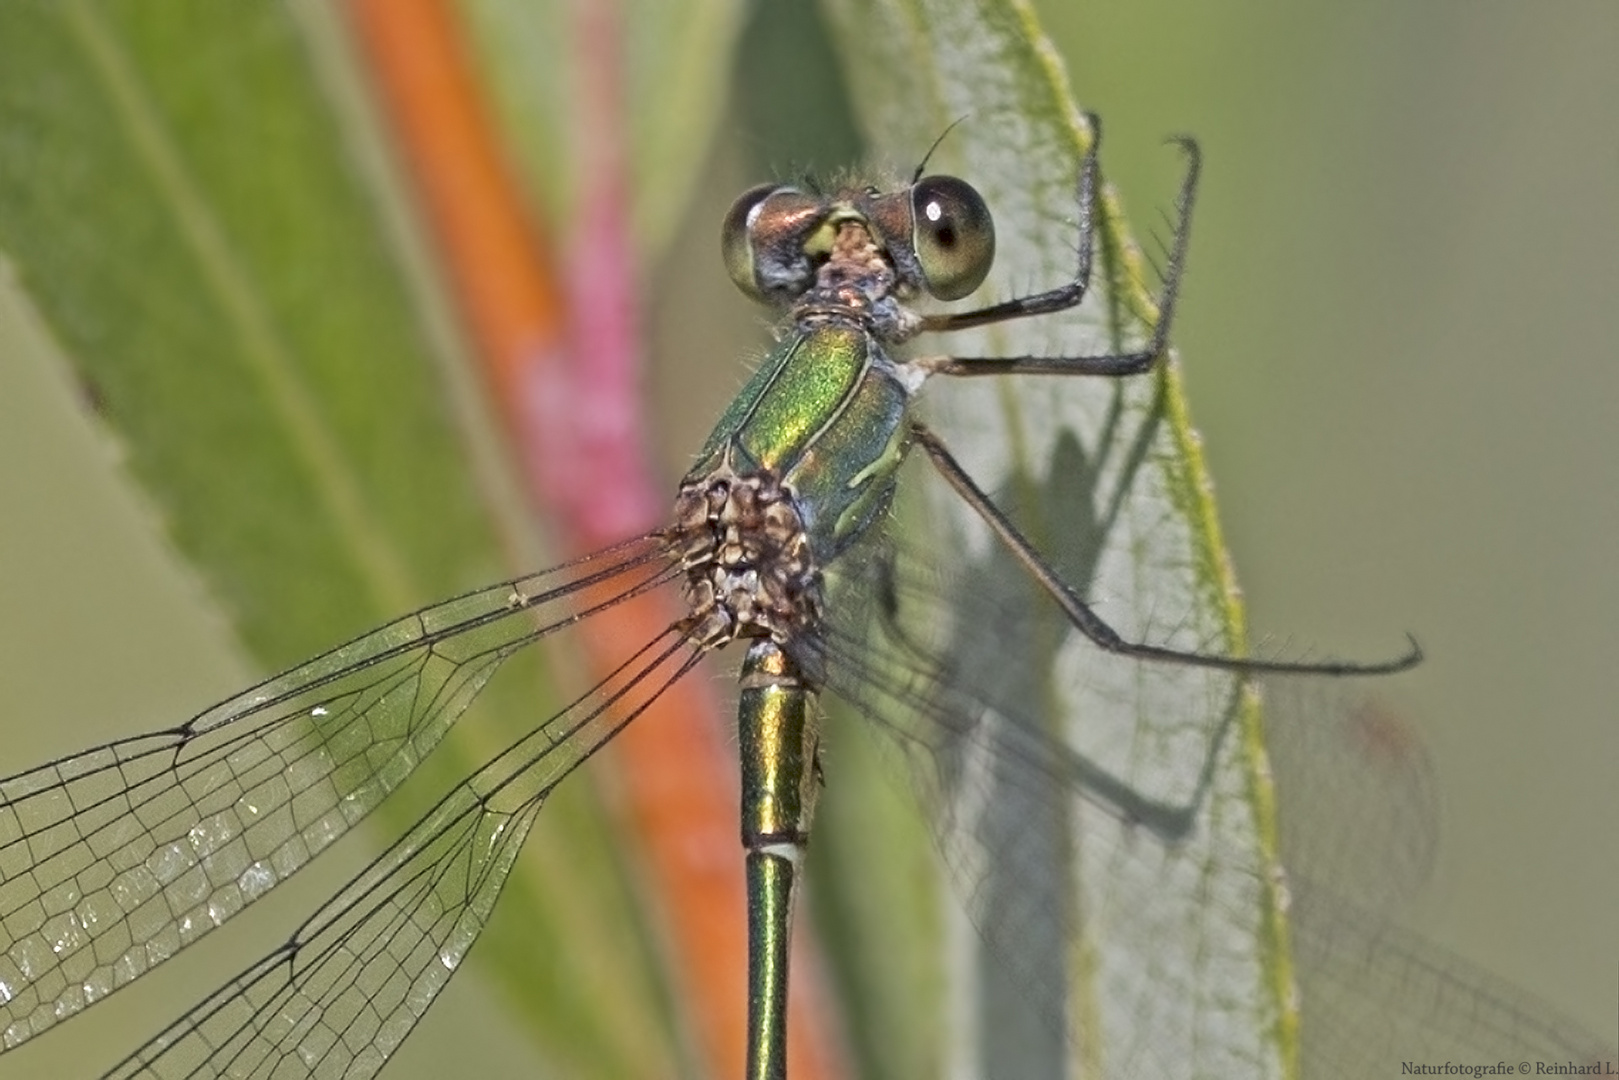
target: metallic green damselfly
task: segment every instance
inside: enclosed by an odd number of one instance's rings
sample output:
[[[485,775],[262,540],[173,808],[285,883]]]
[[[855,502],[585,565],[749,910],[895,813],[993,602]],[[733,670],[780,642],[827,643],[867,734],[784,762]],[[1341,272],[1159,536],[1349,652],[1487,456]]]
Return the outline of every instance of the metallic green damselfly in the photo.
[[[624,597],[667,584],[683,589],[690,613],[656,641],[627,643],[623,667],[469,778],[308,921],[292,941],[209,998],[124,1063],[115,1075],[186,1075],[203,1068],[367,1075],[382,1067],[470,948],[547,793],[705,653],[745,638],[740,718],[754,970],[748,1076],[783,1075],[787,929],[819,781],[813,697],[827,689],[865,711],[960,809],[990,786],[975,777],[999,769],[1101,808],[1146,847],[1169,851],[1203,810],[1199,799],[1169,807],[1072,754],[984,666],[1017,638],[1021,614],[990,601],[953,612],[960,595],[938,588],[919,539],[904,535],[900,477],[905,462],[932,468],[990,538],[986,558],[1102,651],[1133,661],[1229,672],[1233,702],[1254,673],[1373,674],[1415,663],[1416,650],[1382,665],[1268,663],[1119,638],[988,496],[912,409],[912,395],[934,374],[1130,378],[1148,373],[1165,352],[1184,256],[1198,159],[1193,145],[1154,332],[1135,350],[1080,357],[895,357],[890,350],[916,336],[1064,313],[1084,300],[1090,281],[1097,162],[1094,137],[1074,180],[1079,242],[1073,280],[1034,296],[956,314],[916,314],[912,299],[962,300],[984,279],[995,247],[987,208],[962,180],[920,174],[900,190],[848,189],[829,196],[771,185],[741,197],[724,226],[726,266],[744,292],[782,311],[782,339],[726,413],[678,491],[673,525],[581,560],[440,603],[378,629],[212,708],[182,726],[90,750],[0,782],[0,873],[7,939],[0,982],[7,1045],[22,1041],[128,982],[270,890],[382,800],[433,746],[508,655]],[[362,1014],[370,1026],[358,1042],[335,1037]],[[1147,1048],[1120,1069],[1165,1067]],[[1196,732],[1212,759],[1226,728]],[[960,819],[937,822],[948,847],[962,834]],[[1055,1005],[1061,1039],[1085,1038]],[[972,587],[974,568],[950,567],[957,588]]]

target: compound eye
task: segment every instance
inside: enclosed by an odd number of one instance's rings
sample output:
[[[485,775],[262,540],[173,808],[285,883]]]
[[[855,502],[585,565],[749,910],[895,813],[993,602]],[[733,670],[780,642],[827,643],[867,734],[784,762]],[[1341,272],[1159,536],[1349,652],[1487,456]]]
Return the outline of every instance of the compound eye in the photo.
[[[747,190],[735,201],[723,220],[721,237],[722,255],[727,272],[740,290],[755,301],[767,301],[758,280],[754,244],[751,229],[765,200],[778,190],[777,185],[763,184]]]
[[[735,284],[748,296],[766,304],[782,304],[803,293],[813,283],[814,270],[808,249],[826,218],[827,200],[788,186],[761,185],[742,194],[727,214],[722,227],[722,251],[727,270]]]
[[[928,294],[942,300],[954,300],[967,296],[983,282],[993,262],[995,247],[994,225],[988,208],[976,190],[960,179],[943,175],[925,177],[912,186],[913,246]]]

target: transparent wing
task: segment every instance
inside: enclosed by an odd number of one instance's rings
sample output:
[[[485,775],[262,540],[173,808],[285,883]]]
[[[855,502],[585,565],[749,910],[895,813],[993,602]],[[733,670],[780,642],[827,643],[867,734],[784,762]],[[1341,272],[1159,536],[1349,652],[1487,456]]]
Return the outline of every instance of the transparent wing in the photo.
[[[1065,1075],[1072,1059],[1090,1060],[1096,1075],[1114,1078],[1169,1074],[1195,1059],[1206,1076],[1266,1076],[1262,1042],[1277,1020],[1265,1015],[1267,958],[1257,954],[1258,922],[1275,913],[1277,877],[1251,837],[1258,836],[1244,741],[1253,701],[1234,678],[1217,674],[1188,685],[1184,671],[1103,656],[1099,650],[1068,644],[1094,663],[1055,664],[1069,630],[1051,603],[1020,588],[1011,559],[988,560],[951,584],[916,586],[902,569],[897,620],[886,630],[848,628],[827,640],[826,677],[831,688],[869,715],[906,761],[973,931],[957,936],[956,975],[971,989],[948,1023],[962,1068],[1000,1077]],[[1057,724],[1059,700],[1083,701],[1093,722],[1080,739]],[[1173,625],[1148,629],[1147,639],[1207,649],[1208,643]],[[1120,709],[1137,718],[1147,706],[1151,723],[1117,724]]]
[[[354,1080],[376,1074],[442,990],[485,925],[510,869],[545,799],[560,781],[640,713],[645,705],[694,666],[699,654],[672,630],[638,651],[606,680],[465,780],[398,842],[356,877],[282,945],[202,1002],[109,1073],[115,1077],[341,1077]]]
[[[1426,879],[1435,845],[1434,791],[1426,757],[1414,736],[1337,682],[1268,676],[1263,686],[1275,790],[1256,795],[1256,778],[1234,767],[1253,755],[1252,693],[1232,680],[1174,711],[1197,750],[1168,735],[1141,739],[1127,756],[1053,734],[1050,686],[1038,642],[1062,629],[1049,601],[1006,601],[986,566],[958,575],[925,568],[930,557],[890,546],[848,566],[840,587],[852,595],[813,652],[829,687],[864,713],[909,773],[974,933],[972,994],[949,1028],[984,1072],[1001,1078],[1067,1075],[1065,1061],[1090,1060],[1095,1074],[1113,1079],[1165,1075],[1189,1043],[1204,1040],[1193,1074],[1214,1077],[1265,1075],[1265,1059],[1241,1061],[1238,1037],[1284,1021],[1234,993],[1276,969],[1251,947],[1268,898],[1278,905],[1282,976],[1303,995],[1293,1059],[1273,1062],[1280,1075],[1378,1076],[1413,1058],[1592,1062],[1601,1058],[1601,1042],[1539,1001],[1397,926],[1398,907]],[[1281,855],[1251,843],[1265,811],[1280,823]],[[1104,675],[1066,693],[1086,697],[1118,693],[1121,683]],[[1137,677],[1149,685],[1159,665],[1137,663]],[[1159,627],[1151,635],[1176,641],[1176,627]]]
[[[215,706],[178,727],[112,743],[0,781],[0,1019],[5,1047],[15,1046],[136,979],[261,897],[349,829],[409,775],[512,652],[607,604],[657,585],[673,572],[662,542],[649,536],[548,571],[492,586],[407,615]],[[534,733],[554,740],[568,713]]]
[[[1613,1060],[1613,1052],[1597,1037],[1538,998],[1374,913],[1344,902],[1313,883],[1302,882],[1293,889],[1294,956],[1304,1006],[1300,1029],[1302,1075],[1307,1078],[1383,1075],[1406,1061],[1510,1062],[1512,1067],[1524,1061],[1581,1066],[1594,1074],[1597,1062]]]
[[[1408,1060],[1590,1063],[1612,1057],[1600,1040],[1541,1000],[1398,926],[1399,909],[1428,877],[1436,845],[1437,801],[1426,752],[1414,731],[1375,701],[1353,699],[1340,687],[1282,678],[1266,686],[1267,745],[1277,778],[1282,854],[1292,901],[1289,913],[1294,962],[1301,996],[1300,1056],[1304,1077],[1380,1075]]]

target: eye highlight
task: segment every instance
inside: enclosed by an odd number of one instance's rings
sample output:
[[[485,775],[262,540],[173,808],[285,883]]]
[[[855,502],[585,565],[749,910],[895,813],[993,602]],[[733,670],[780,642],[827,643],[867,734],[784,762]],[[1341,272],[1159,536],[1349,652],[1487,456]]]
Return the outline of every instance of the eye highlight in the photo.
[[[924,177],[911,187],[912,245],[929,294],[941,300],[954,300],[967,296],[983,282],[993,262],[995,247],[994,222],[980,194],[966,182],[951,176],[939,175]]]

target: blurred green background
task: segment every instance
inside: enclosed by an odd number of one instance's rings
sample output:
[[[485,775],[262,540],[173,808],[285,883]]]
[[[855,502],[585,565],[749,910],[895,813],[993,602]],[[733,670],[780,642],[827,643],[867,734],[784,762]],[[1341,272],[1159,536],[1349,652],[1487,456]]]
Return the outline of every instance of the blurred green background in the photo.
[[[1619,739],[1611,656],[1619,653],[1619,573],[1608,566],[1619,517],[1612,453],[1619,403],[1606,302],[1619,281],[1619,8],[1597,1],[1551,5],[1463,0],[1298,6],[1272,1],[1196,6],[1158,1],[1042,4],[1081,103],[1106,120],[1104,167],[1141,231],[1156,223],[1179,175],[1163,136],[1188,131],[1208,156],[1177,343],[1255,631],[1280,643],[1352,655],[1383,655],[1411,629],[1430,653],[1424,668],[1378,691],[1428,742],[1440,785],[1444,828],[1437,871],[1411,916],[1427,936],[1538,994],[1599,1032],[1613,1030],[1619,947],[1613,807]],[[157,522],[117,473],[116,451],[86,417],[67,371],[11,344],[30,331],[0,302],[0,658],[6,762],[19,764],[176,720],[243,684],[252,672],[194,578],[165,548]],[[745,81],[690,211],[656,273],[649,308],[656,345],[651,376],[670,476],[676,475],[764,340],[757,314],[729,288],[716,257],[715,226],[733,192],[777,172],[847,165],[847,141],[812,117],[770,119]],[[430,1013],[406,1055],[424,1077],[470,1068],[469,1045],[514,1077],[531,1069],[517,1019],[482,1009],[487,993],[465,978]],[[743,42],[789,54],[753,57],[743,77],[790,69],[804,38],[755,24]],[[75,1049],[56,1037],[0,1062],[0,1075],[34,1074]],[[166,1017],[205,985],[198,974],[177,976],[145,1015]],[[892,147],[884,163],[905,167],[926,147]],[[125,1002],[123,1025],[149,1024]],[[797,139],[759,128],[792,122]]]

